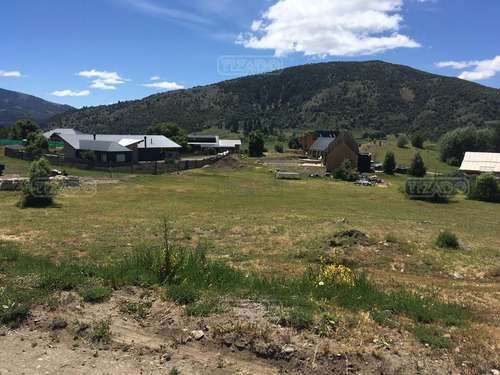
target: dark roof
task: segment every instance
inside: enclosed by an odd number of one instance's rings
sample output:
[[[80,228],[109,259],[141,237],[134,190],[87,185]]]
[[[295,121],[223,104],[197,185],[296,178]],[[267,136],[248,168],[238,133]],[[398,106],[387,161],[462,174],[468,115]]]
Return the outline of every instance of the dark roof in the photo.
[[[316,131],[318,138],[321,137],[335,138],[341,133],[338,131]]]
[[[112,141],[90,140],[80,140],[79,145],[79,149],[84,150],[90,150],[102,152],[131,152],[130,149]]]
[[[327,149],[330,144],[335,138],[333,137],[318,137],[314,143],[311,146],[309,150],[314,150],[323,151]]]

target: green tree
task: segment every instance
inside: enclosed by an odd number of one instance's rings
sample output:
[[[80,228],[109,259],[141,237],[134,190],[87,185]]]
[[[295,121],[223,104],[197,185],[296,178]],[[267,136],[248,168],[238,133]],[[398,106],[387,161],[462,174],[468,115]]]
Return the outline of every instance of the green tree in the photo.
[[[26,139],[29,133],[40,133],[40,128],[36,123],[29,119],[25,119],[14,122],[10,129],[9,135],[9,139],[16,140],[21,140]]]
[[[9,136],[10,131],[10,127],[0,124],[0,139],[7,139]]]
[[[43,157],[38,160],[32,162],[28,170],[29,180],[24,183],[21,192],[21,196],[17,205],[22,208],[29,207],[46,207],[53,204],[53,197],[55,194],[55,188],[49,180],[51,173],[51,167],[49,161]]]
[[[402,148],[404,148],[408,143],[408,139],[405,134],[401,134],[397,139],[397,147]]]
[[[346,159],[342,162],[340,167],[332,171],[332,177],[336,179],[340,179],[346,181],[354,181],[358,179],[359,177],[359,173],[352,169],[352,163],[350,159]]]
[[[411,143],[414,147],[423,149],[423,144],[425,139],[423,133],[420,131],[418,131],[414,133],[411,138]]]
[[[394,171],[396,167],[395,154],[391,151],[387,151],[383,164],[383,171],[388,174],[394,174]]]
[[[496,178],[493,173],[489,172],[488,173],[484,173],[478,176],[475,181],[471,185],[469,195],[469,199],[490,202],[500,202],[500,189],[499,184]]]
[[[294,132],[291,137],[288,143],[288,147],[291,149],[300,149],[302,148],[301,141],[300,137],[295,134],[295,132]]]
[[[146,135],[163,135],[168,138],[175,142],[181,146],[183,150],[190,150],[187,139],[187,135],[183,129],[177,124],[172,122],[166,122],[164,123],[160,123],[154,126],[151,126],[146,129]]]
[[[275,144],[274,148],[276,152],[281,153],[285,152],[284,151],[283,145],[279,143],[277,144]]]
[[[238,133],[239,131],[239,122],[237,118],[235,117],[234,117],[230,120],[229,125],[229,129],[234,133]]]
[[[29,157],[32,159],[40,157],[43,154],[48,152],[49,148],[49,142],[47,138],[41,134],[32,132],[27,134],[26,141],[25,150]]]
[[[417,152],[414,156],[411,162],[410,169],[409,167],[408,173],[412,176],[418,177],[422,177],[425,176],[427,169],[419,152]]]
[[[258,157],[263,155],[264,149],[264,138],[262,133],[258,130],[255,130],[249,133],[249,156]]]

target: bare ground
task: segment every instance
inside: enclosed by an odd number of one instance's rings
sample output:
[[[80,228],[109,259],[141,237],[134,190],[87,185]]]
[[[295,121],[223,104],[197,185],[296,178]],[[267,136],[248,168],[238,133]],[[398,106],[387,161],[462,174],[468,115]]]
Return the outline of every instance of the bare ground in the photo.
[[[115,291],[109,299],[100,303],[85,303],[73,292],[62,292],[55,295],[49,305],[41,306],[33,310],[27,322],[17,330],[0,329],[0,373],[33,374],[69,373],[74,374],[159,374],[174,373],[174,368],[181,374],[444,374],[475,373],[474,368],[465,363],[457,364],[448,352],[432,350],[419,343],[408,332],[375,326],[367,315],[358,316],[358,326],[340,329],[328,338],[321,337],[309,331],[300,332],[274,324],[273,309],[254,301],[227,302],[224,312],[206,317],[187,316],[182,306],[161,300],[152,292],[135,287],[127,287]],[[131,313],[123,308],[128,302],[139,304],[147,302],[149,307],[145,314]],[[109,328],[109,342],[97,341],[98,337],[105,339],[107,335],[97,335],[99,324]],[[54,323],[58,321],[68,323],[64,328]]]

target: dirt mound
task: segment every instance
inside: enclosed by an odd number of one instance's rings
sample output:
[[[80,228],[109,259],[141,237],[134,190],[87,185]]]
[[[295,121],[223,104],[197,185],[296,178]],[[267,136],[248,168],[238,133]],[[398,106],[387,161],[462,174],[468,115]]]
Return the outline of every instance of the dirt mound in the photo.
[[[335,234],[332,239],[328,240],[329,246],[340,246],[356,244],[367,244],[369,241],[369,236],[361,231],[353,229],[343,231]]]
[[[213,164],[213,168],[219,169],[228,170],[239,167],[242,165],[241,161],[241,157],[237,155],[232,154],[227,156]]]

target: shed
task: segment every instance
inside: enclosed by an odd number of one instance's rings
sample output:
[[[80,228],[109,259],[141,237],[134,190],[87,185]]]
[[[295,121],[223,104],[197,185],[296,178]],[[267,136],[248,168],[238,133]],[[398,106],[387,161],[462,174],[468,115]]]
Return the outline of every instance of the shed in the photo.
[[[466,152],[463,160],[459,170],[465,173],[472,174],[478,174],[486,172],[490,172],[494,173],[498,177],[500,177],[500,153],[476,152]]]

